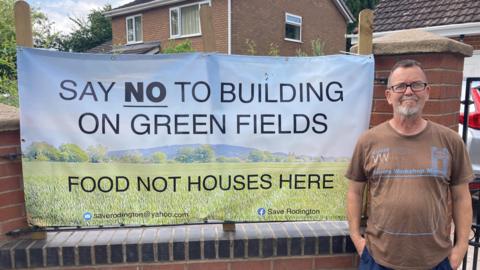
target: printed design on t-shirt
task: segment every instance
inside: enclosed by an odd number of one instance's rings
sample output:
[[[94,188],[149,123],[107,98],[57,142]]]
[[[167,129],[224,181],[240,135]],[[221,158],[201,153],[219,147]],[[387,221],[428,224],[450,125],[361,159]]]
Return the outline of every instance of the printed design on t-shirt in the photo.
[[[432,207],[431,193],[423,193],[419,188],[417,192],[423,196],[408,197],[408,200],[403,199],[406,194],[411,194],[412,187],[431,187],[427,183],[434,183],[428,181],[448,180],[451,161],[451,155],[446,147],[428,146],[419,148],[385,147],[377,148],[370,152],[367,161],[370,172],[370,180],[372,180],[372,189],[378,188],[374,191],[380,197],[371,204],[379,204],[371,214],[370,224],[383,233],[400,236],[426,236],[435,234],[443,223],[441,208]],[[415,220],[415,222],[398,222],[399,219],[408,220]],[[438,198],[443,201],[447,198]],[[399,182],[404,180],[409,182]],[[395,213],[394,217],[391,213]]]
[[[450,161],[450,156],[447,148],[443,148],[432,146],[430,154],[431,158],[431,163],[427,165],[427,163],[422,167],[421,163],[415,163],[409,166],[404,164],[412,164],[411,160],[420,154],[416,152],[417,151],[399,148],[383,148],[372,151],[370,159],[374,168],[372,177],[387,177],[392,179],[396,179],[418,177],[433,177],[448,178],[448,168]]]

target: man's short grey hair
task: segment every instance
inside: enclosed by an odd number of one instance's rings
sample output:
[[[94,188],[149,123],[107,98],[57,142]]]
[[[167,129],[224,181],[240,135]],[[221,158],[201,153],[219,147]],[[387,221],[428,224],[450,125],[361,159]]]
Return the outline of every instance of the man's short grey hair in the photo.
[[[421,63],[415,60],[411,59],[405,59],[397,62],[392,68],[389,74],[388,79],[387,88],[391,87],[391,76],[394,71],[399,68],[404,68],[417,67],[421,69],[425,76],[426,77],[425,71],[423,68]]]

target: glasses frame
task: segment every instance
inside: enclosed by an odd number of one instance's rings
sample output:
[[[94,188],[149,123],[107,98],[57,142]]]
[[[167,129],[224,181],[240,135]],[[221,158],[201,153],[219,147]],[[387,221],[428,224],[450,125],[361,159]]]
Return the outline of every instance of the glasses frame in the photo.
[[[420,81],[415,81],[417,82],[408,83],[410,84],[404,83],[400,83],[389,87],[388,89],[395,93],[405,93],[408,87],[414,92],[419,92],[423,91],[427,88],[428,84],[428,83]],[[412,86],[414,84],[423,84],[423,88],[419,90],[414,90]],[[397,87],[401,85],[405,85],[405,89],[401,90],[395,90],[395,87]]]

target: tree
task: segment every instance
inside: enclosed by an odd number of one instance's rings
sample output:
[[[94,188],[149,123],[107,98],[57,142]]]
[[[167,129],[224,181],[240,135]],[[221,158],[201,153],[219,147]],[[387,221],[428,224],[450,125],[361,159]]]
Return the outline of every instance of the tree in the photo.
[[[165,163],[167,159],[167,155],[165,153],[158,151],[154,153],[153,153],[150,158],[153,163]]]
[[[274,161],[274,157],[273,154],[268,151],[263,151],[263,161],[270,162]]]
[[[195,149],[193,154],[194,156],[193,158],[194,162],[206,163],[213,162],[215,159],[215,153],[213,149],[210,145],[203,145]]]
[[[347,0],[346,3],[352,13],[354,17],[358,20],[358,16],[361,10],[366,9],[372,9],[372,11],[379,2],[379,0]],[[353,33],[358,24],[358,21],[348,25],[347,30],[348,33]]]
[[[15,0],[0,0],[0,103],[2,103],[18,107],[18,98],[16,64],[16,42],[15,35],[14,10],[14,4]],[[46,15],[37,10],[33,10],[32,13],[33,37],[35,47],[42,47],[46,48],[59,46],[60,38],[59,33],[52,30],[53,23],[49,21]]]
[[[260,162],[264,161],[265,158],[264,153],[263,151],[257,150],[255,149],[250,152],[248,156],[248,160],[252,162]]]
[[[33,28],[32,26],[33,34],[33,39],[34,47],[41,48],[46,48],[61,49],[62,37],[61,33],[53,30],[54,22],[51,22],[47,16],[43,13],[35,10],[32,13]]]
[[[76,25],[76,29],[69,35],[64,37],[61,45],[61,49],[66,51],[83,52],[112,39],[112,34],[111,19],[104,16],[103,13],[111,10],[111,6],[106,4],[103,8],[91,10],[86,19],[70,17],[70,20]]]
[[[89,158],[88,154],[78,146],[75,144],[63,144],[59,147],[60,153],[60,159],[61,161],[70,162],[86,162],[90,159]]]
[[[194,149],[190,147],[185,147],[183,148],[182,148],[178,151],[176,156],[175,159],[177,162],[186,163],[193,163],[194,161]]]
[[[144,160],[142,154],[138,151],[129,151],[120,157],[119,161],[126,163],[143,163]]]
[[[18,106],[18,99],[16,77],[16,50],[15,31],[13,13],[14,0],[0,0],[0,103]]]
[[[45,142],[33,142],[26,150],[26,152],[25,157],[29,160],[34,161],[32,160],[43,161],[56,161],[60,160],[60,152],[53,146]]]
[[[99,144],[95,146],[90,146],[87,148],[87,152],[89,157],[90,162],[95,163],[107,162],[108,161],[107,152],[108,152],[107,147]]]

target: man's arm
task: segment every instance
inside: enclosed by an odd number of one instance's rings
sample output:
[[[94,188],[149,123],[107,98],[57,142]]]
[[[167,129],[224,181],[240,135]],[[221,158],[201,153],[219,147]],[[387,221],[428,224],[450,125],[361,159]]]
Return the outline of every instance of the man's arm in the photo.
[[[363,204],[363,193],[365,185],[365,182],[359,182],[350,180],[349,183],[347,195],[347,217],[349,225],[350,236],[356,248],[358,253],[361,255],[365,246],[365,239],[361,236],[360,227],[362,206]]]
[[[458,268],[468,248],[468,241],[470,230],[472,223],[472,212],[471,197],[469,189],[468,183],[462,183],[464,184],[455,185],[451,187],[452,198],[453,208],[453,220],[455,225],[455,229],[456,243],[453,248],[449,256],[449,258],[452,268],[454,269]]]

